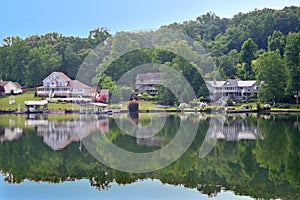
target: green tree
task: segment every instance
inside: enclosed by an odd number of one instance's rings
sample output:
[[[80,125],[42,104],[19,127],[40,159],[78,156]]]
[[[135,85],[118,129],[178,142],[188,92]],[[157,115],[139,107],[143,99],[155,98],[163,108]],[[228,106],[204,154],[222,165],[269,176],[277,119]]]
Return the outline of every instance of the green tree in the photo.
[[[282,32],[278,31],[274,31],[272,35],[268,37],[268,51],[276,51],[278,49],[280,52],[281,56],[283,56],[286,40],[285,37]]]
[[[1,75],[4,80],[16,81],[20,83],[20,84],[24,84],[24,80],[25,66],[27,62],[29,49],[26,45],[26,42],[19,37],[9,37],[4,39],[4,46],[1,47],[0,59],[1,61],[0,63]]]
[[[111,35],[107,29],[103,27],[99,28],[97,28],[93,30],[92,29],[89,33],[88,39],[88,43],[87,47],[89,48],[93,48],[100,44],[102,42],[106,39],[111,36]]]
[[[287,95],[292,96],[297,95],[297,100],[298,102],[298,97],[300,90],[300,32],[296,33],[290,33],[287,37],[287,42],[286,44],[284,57],[286,64],[288,72],[288,77],[286,91]]]
[[[255,43],[252,38],[248,38],[243,44],[241,50],[240,55],[241,53],[241,62],[245,63],[244,67],[245,69],[246,74],[244,78],[245,79],[254,79],[252,68],[252,60],[253,60],[258,47]]]
[[[113,80],[112,77],[105,74],[104,73],[100,79],[99,78],[98,84],[98,88],[101,89],[107,89],[109,90],[109,94],[110,98],[111,99],[113,92],[115,97],[114,102],[120,101],[119,100],[120,97],[121,99],[121,91],[122,90],[118,89],[115,91],[116,87],[117,89],[116,85],[116,81]]]
[[[219,70],[222,75],[223,78],[229,78],[235,76],[237,73],[237,68],[236,66],[238,62],[238,53],[236,49],[232,50],[226,55],[219,56],[216,63]]]
[[[28,63],[25,67],[26,71],[24,77],[26,85],[30,87],[34,87],[38,86],[42,84],[42,80],[53,71],[59,69],[61,62],[62,59],[60,55],[59,56],[57,52],[52,51],[52,45],[46,44],[45,42],[41,42],[39,46],[39,47],[32,48],[29,52],[28,58],[29,62]]]
[[[285,66],[284,61],[281,57],[279,50],[276,51],[268,52],[266,52],[258,57],[259,58],[253,62],[255,70],[257,74],[256,78],[260,81],[261,85],[258,92],[259,98],[259,99],[263,101],[267,101],[274,100],[275,97],[277,99],[276,100],[280,102],[283,100],[284,96],[284,90],[286,86],[286,70]]]
[[[159,103],[162,105],[168,105],[172,106],[176,104],[178,104],[178,100],[173,92],[168,88],[162,85],[159,85],[155,87],[158,89],[157,96],[159,100]]]

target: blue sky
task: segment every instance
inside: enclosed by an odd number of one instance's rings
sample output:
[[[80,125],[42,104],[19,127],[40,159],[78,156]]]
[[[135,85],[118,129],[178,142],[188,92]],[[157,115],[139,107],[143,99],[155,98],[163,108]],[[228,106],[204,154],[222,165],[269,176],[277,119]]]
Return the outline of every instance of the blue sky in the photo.
[[[99,191],[95,188],[90,186],[89,182],[86,180],[78,180],[75,182],[66,182],[58,184],[39,183],[26,181],[20,184],[7,184],[2,181],[4,179],[0,174],[0,199],[19,200],[19,199],[42,200],[50,200],[54,199],[59,200],[82,200],[86,199],[93,200],[100,200],[104,199],[115,200],[124,199],[137,200],[141,199],[146,200],[158,199],[165,200],[169,199],[176,200],[186,199],[191,200],[230,200],[234,199],[239,200],[251,200],[252,198],[244,196],[235,196],[232,192],[228,191],[219,193],[217,197],[211,198],[204,194],[202,194],[195,189],[184,188],[183,186],[176,186],[164,184],[157,180],[145,180],[136,182],[125,186],[114,183],[111,184],[111,188],[106,191]]]
[[[181,22],[194,19],[199,16],[213,10],[218,16],[229,18],[238,13],[251,11],[256,8],[261,9],[266,7],[270,8],[279,9],[291,5],[300,6],[300,0],[206,0],[146,0],[108,0],[104,1],[100,0],[53,0],[49,1],[45,0],[2,0],[0,4],[1,5],[0,20],[0,40],[8,36],[21,36],[23,39],[29,35],[38,34],[44,34],[48,32],[58,32],[64,35],[71,35],[83,37],[87,36],[89,31],[98,27],[107,27],[111,33],[127,30],[134,30],[148,28],[157,28],[161,26],[175,22]]]

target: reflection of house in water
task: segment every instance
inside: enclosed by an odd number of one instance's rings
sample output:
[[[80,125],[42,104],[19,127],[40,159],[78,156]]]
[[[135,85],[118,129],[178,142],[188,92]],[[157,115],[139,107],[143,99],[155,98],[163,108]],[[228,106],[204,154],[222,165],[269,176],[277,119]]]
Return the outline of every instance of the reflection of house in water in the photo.
[[[213,122],[212,126],[214,126],[218,127],[217,131],[212,135],[211,134],[211,138],[218,139],[224,139],[228,141],[252,140],[255,140],[258,136],[258,128],[256,123],[251,123],[251,120],[247,119],[237,118],[225,118],[225,120],[213,120]]]
[[[108,132],[109,128],[109,123],[108,119],[103,119],[99,120],[95,120],[85,121],[79,120],[65,121],[54,123],[49,122],[49,124],[45,125],[37,126],[37,134],[43,137],[43,141],[50,147],[54,150],[59,150],[65,148],[69,144],[74,141],[79,141],[91,134],[95,130],[100,130],[104,133]]]
[[[3,127],[5,128],[0,128],[0,141],[2,142],[7,141],[11,141],[19,139],[22,135],[23,131],[23,129],[18,127]]]
[[[159,132],[159,128],[152,126],[146,127],[138,126],[136,130],[136,141],[138,145],[140,145],[152,147],[160,147],[161,145],[161,140],[155,137],[155,134]]]
[[[137,144],[143,146],[156,147],[160,147],[161,145],[161,140],[157,138],[153,137],[149,137],[151,138],[137,138],[136,140]]]
[[[156,123],[153,121],[149,124],[146,126],[142,126],[142,125],[138,123],[138,118],[137,116],[137,120],[134,122],[138,124],[137,125],[135,133],[136,141],[137,145],[152,147],[161,147],[162,142],[161,139],[160,139],[155,136],[164,126],[164,124],[166,117],[165,115],[159,115],[155,118],[157,119],[150,119],[152,120],[156,120]]]

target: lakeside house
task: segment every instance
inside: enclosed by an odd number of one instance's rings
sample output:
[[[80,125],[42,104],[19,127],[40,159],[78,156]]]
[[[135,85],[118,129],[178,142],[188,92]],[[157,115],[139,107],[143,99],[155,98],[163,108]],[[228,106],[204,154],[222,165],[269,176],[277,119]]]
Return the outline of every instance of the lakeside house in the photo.
[[[235,79],[228,79],[225,81],[205,81],[207,87],[209,91],[211,100],[216,101],[220,99],[224,99],[225,100],[229,98],[238,101],[240,101],[244,99],[248,99],[251,95],[257,95],[258,91],[258,82],[255,80],[248,80],[244,81],[237,78]],[[160,73],[148,73],[144,74],[137,74],[135,82],[136,84],[136,91],[140,93],[143,92],[154,93],[158,92],[154,85],[161,84],[163,81],[161,77]]]
[[[8,81],[2,81],[1,79],[0,84],[1,91],[5,91],[3,93],[6,95],[13,94],[11,95],[20,94],[24,91],[22,91],[22,87],[18,82]]]
[[[205,81],[210,94],[211,101],[215,101],[219,99],[226,99],[228,98],[236,100],[236,101],[240,101],[244,99],[248,99],[251,95],[257,95],[258,89],[258,82],[255,80],[250,80],[244,81],[237,78],[238,79],[229,79],[225,81]]]
[[[58,97],[70,97],[87,96],[91,97],[95,95],[95,89],[77,80],[73,80],[66,75],[62,72],[52,72],[51,74],[46,77],[43,81],[43,86],[37,87],[37,96]]]
[[[147,73],[145,74],[137,74],[135,84],[136,82],[136,88],[137,92],[143,92],[154,93],[158,91],[155,87],[155,85],[163,83],[161,78],[160,73]]]

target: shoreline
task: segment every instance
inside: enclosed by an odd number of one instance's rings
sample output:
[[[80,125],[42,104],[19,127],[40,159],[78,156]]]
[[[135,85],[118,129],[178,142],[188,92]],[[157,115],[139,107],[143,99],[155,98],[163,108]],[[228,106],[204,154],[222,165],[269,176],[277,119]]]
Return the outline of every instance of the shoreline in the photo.
[[[169,109],[171,110],[165,109],[154,109],[156,110],[150,109],[144,109],[142,110],[138,110],[138,113],[160,113],[164,112],[169,113],[210,113],[214,112],[215,113],[232,114],[253,113],[300,113],[300,109],[280,109],[262,110],[258,111],[257,109],[245,110],[235,110],[213,109],[207,109],[203,110],[197,109]],[[61,109],[57,110],[49,110],[42,112],[30,112],[22,110],[21,111],[13,110],[0,110],[0,115],[5,114],[37,114],[41,113],[48,114],[109,114],[124,113],[128,113],[130,112],[126,109],[110,109],[98,111],[90,110],[81,111],[83,110],[76,110]]]

